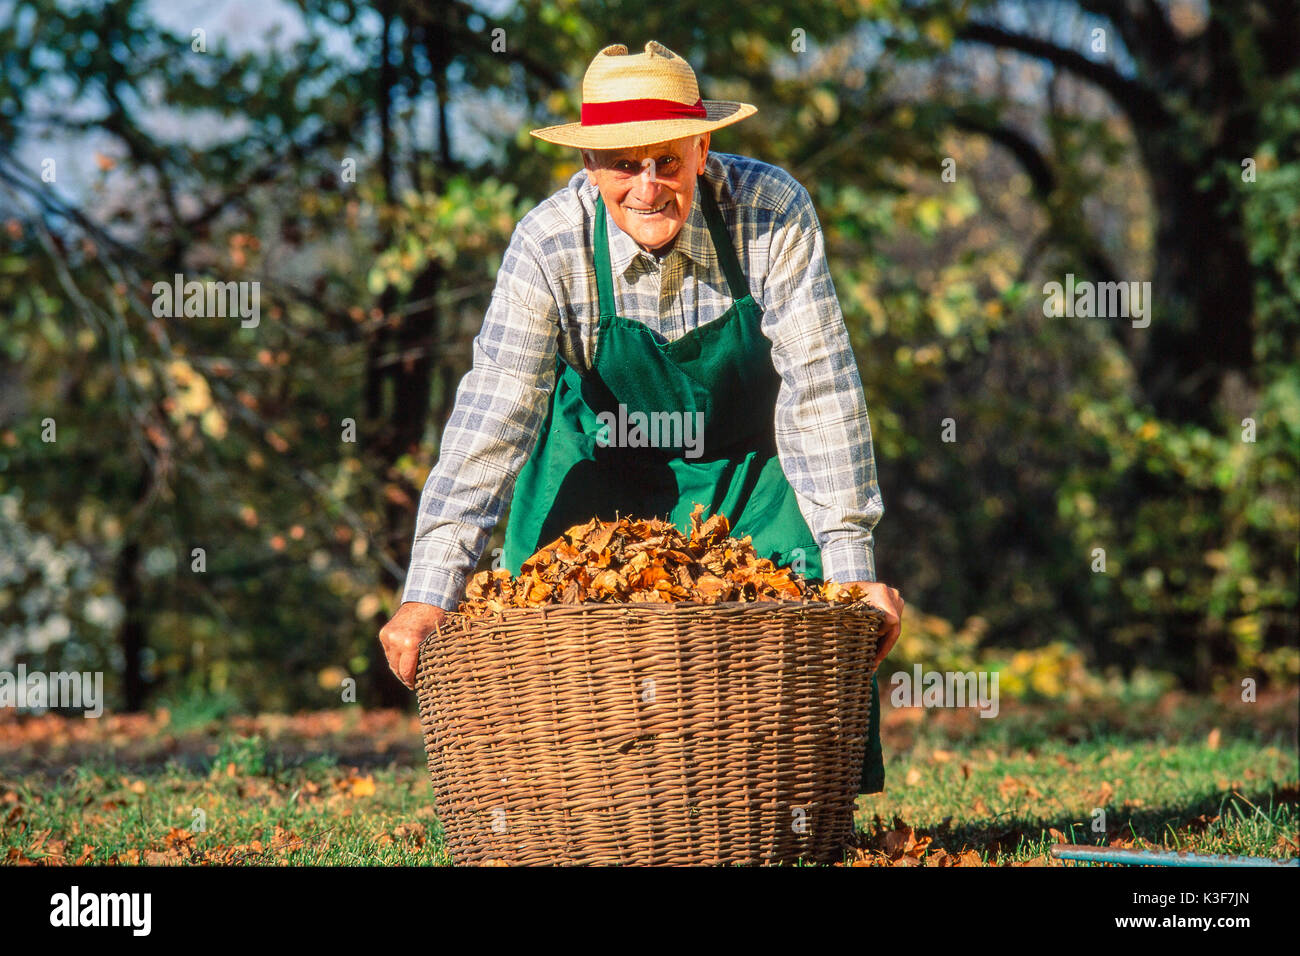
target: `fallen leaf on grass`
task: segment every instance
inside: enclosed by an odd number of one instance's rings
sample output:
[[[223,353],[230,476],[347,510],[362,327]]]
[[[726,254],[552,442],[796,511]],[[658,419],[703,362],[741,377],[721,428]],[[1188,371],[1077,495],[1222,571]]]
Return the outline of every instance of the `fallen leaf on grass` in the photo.
[[[28,850],[29,853],[34,853],[39,851],[52,832],[52,830],[48,828],[34,835],[34,839]]]
[[[1007,775],[998,785],[999,793],[1005,798],[1009,799],[1021,794],[1030,799],[1041,799],[1041,793],[1028,781],[1017,779]]]
[[[357,797],[373,796],[376,792],[376,786],[372,776],[368,775],[364,777],[354,777],[349,779],[350,789],[350,796]]]
[[[424,825],[419,823],[400,824],[392,830],[392,837],[410,842],[418,847],[424,844],[426,837],[426,829]]]
[[[191,851],[193,847],[194,836],[195,835],[184,829],[172,827],[164,837],[164,843],[170,848],[175,848],[180,847]]]

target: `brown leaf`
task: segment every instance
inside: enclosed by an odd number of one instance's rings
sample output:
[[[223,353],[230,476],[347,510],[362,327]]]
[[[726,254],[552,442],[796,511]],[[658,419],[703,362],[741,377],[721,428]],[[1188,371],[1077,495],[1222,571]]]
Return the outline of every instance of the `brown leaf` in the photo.
[[[34,853],[39,851],[53,830],[48,828],[34,835],[35,837],[28,849],[28,853]]]
[[[908,855],[919,859],[925,855],[928,847],[932,841],[932,837],[924,836],[919,839],[913,845],[905,851]]]
[[[164,837],[164,842],[170,847],[184,846],[187,847],[193,843],[194,839],[194,835],[187,830],[175,827],[171,827]]]
[[[892,859],[906,854],[916,844],[914,831],[909,825],[904,827],[886,832],[881,836],[882,850]]]
[[[468,582],[459,612],[470,617],[499,613],[510,608],[533,608],[556,603],[575,604],[587,601],[621,603],[796,601],[846,601],[860,598],[860,587],[843,588],[831,582],[816,587],[787,567],[779,568],[768,558],[756,554],[750,536],[731,538],[729,521],[723,513],[704,518],[703,505],[696,502],[686,534],[662,518],[599,520],[595,518],[573,527],[523,561],[517,580],[504,570],[476,573]]]

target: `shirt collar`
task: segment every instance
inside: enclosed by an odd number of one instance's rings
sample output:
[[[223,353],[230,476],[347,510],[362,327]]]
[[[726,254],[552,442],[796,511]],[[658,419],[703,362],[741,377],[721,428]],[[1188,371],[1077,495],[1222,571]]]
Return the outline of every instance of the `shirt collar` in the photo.
[[[707,272],[717,267],[717,256],[703,211],[698,182],[688,218],[683,224],[672,249],[665,260],[675,253],[680,252]],[[614,275],[624,275],[639,257],[652,260],[656,257],[641,248],[634,239],[616,225],[607,210],[606,220],[608,233],[611,270]],[[716,152],[709,151],[703,178],[713,189],[716,196],[720,194],[719,203],[720,209],[730,202],[731,196],[729,179],[726,168]],[[597,192],[596,188],[588,182],[593,210]]]

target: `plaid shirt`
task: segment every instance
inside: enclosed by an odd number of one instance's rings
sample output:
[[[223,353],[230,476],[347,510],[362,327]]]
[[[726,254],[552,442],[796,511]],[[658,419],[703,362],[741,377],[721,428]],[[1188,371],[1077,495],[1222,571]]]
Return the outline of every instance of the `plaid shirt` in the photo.
[[[424,485],[403,599],[454,608],[513,492],[516,477],[536,444],[554,384],[556,355],[582,373],[591,367],[599,310],[591,248],[597,191],[581,169],[563,187],[522,217],[512,235],[473,352],[472,368],[461,381],[436,463]],[[704,176],[712,186],[756,301],[763,307],[762,332],[773,342],[772,359],[781,379],[774,420],[778,457],[821,552],[825,577],[841,582],[875,579],[873,528],[883,513],[861,380],[824,255],[823,236],[809,192],[785,170],[751,158],[709,151]],[[733,303],[697,196],[670,252],[661,259],[643,250],[607,216],[611,265],[618,312],[673,340],[724,313]]]

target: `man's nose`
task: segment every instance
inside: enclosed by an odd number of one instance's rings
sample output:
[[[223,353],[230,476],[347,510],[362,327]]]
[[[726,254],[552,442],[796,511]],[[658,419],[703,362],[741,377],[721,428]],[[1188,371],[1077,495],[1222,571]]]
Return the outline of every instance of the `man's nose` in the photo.
[[[658,181],[656,177],[655,163],[653,159],[647,158],[642,160],[641,170],[636,175],[635,186],[638,196],[648,202],[657,194]]]

